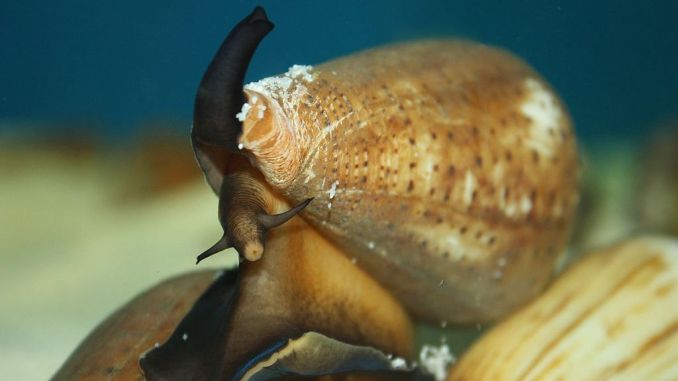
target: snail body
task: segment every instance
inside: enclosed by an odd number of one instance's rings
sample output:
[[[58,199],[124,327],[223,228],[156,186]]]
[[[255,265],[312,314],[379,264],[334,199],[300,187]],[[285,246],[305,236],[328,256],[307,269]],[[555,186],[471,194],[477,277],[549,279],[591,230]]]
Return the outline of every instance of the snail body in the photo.
[[[298,207],[286,219],[308,205],[302,215],[398,297],[416,317],[431,320],[467,323],[497,319],[539,292],[549,280],[555,263],[565,243],[577,201],[577,153],[570,121],[562,103],[544,80],[526,64],[507,52],[472,42],[455,40],[427,40],[369,50],[314,67],[294,65],[287,73],[243,86],[246,100],[240,109],[234,102],[223,117],[228,119],[228,138],[209,138],[214,128],[194,122],[194,139],[227,148],[229,158],[244,155],[259,172],[247,181],[230,181],[230,188],[263,181]],[[263,254],[263,232],[236,247],[246,259],[257,259]],[[223,223],[241,215],[233,207],[219,209],[228,241],[238,241],[236,229]],[[197,155],[209,158],[208,166],[201,162],[207,175],[224,160],[196,145]],[[244,217],[254,225],[262,225],[260,217]],[[256,243],[257,251],[244,250],[248,241]],[[258,216],[268,209],[264,203],[257,203]],[[215,189],[228,180],[210,181]],[[221,199],[234,192],[221,189]]]

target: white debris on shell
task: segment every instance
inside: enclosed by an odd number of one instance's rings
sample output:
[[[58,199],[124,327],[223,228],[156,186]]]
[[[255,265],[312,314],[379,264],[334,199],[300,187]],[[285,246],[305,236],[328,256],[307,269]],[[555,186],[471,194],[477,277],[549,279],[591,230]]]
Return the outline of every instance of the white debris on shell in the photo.
[[[240,112],[236,114],[236,118],[241,122],[245,121],[246,118],[251,108],[251,105],[247,102],[243,104],[243,105]]]
[[[282,76],[276,76],[264,78],[256,82],[250,83],[244,86],[245,89],[255,91],[264,94],[273,94],[278,91],[287,91],[292,83],[292,79],[288,77]]]
[[[257,118],[259,119],[263,119],[265,111],[268,108],[264,105],[258,105],[257,108]]]
[[[405,359],[398,357],[394,357],[391,361],[391,365],[393,369],[399,370],[406,369],[407,367],[407,363]]]
[[[188,337],[188,334],[186,333],[185,332],[182,336],[182,340],[185,341],[187,341]]]
[[[312,82],[314,79],[313,74],[309,72],[312,70],[312,66],[308,65],[299,65],[295,64],[290,67],[287,72],[286,75],[292,78],[302,77],[305,81]]]
[[[330,200],[334,198],[336,194],[337,187],[339,182],[338,181],[334,181],[336,182],[333,182],[329,191],[329,198]]]
[[[368,248],[370,249],[374,249],[375,247],[375,243],[373,241],[369,241],[371,242],[368,242]]]
[[[250,83],[244,86],[245,89],[272,96],[277,93],[281,93],[285,94],[292,84],[295,79],[302,79],[308,82],[312,82],[314,77],[310,70],[312,70],[312,66],[306,65],[294,65],[289,68],[287,72],[281,75],[264,78],[258,81]]]
[[[434,377],[436,381],[444,381],[447,375],[447,371],[449,367],[455,360],[455,356],[451,353],[448,345],[443,343],[439,346],[424,345],[421,350],[419,356],[419,361],[422,368]]]

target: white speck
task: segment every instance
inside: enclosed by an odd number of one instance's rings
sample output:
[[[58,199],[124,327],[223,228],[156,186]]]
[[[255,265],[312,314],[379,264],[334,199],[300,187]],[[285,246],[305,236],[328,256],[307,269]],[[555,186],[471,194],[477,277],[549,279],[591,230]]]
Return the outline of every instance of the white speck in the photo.
[[[335,71],[330,72],[334,75],[337,75],[337,72]]]
[[[332,208],[332,204],[330,201],[327,205],[327,208],[330,209]]]
[[[465,179],[464,198],[464,202],[467,206],[471,204],[473,200],[473,193],[475,189],[475,178],[471,172],[472,171],[468,171],[467,170]]]
[[[439,284],[439,288],[440,287],[442,288],[443,287],[445,282],[444,279],[442,280],[440,280]]]
[[[539,81],[533,78],[526,78],[524,85],[529,92],[527,98],[521,106],[521,110],[523,114],[531,119],[532,126],[527,141],[527,145],[545,156],[550,156],[553,154],[555,141],[553,136],[549,135],[549,129],[555,128],[559,125],[562,116],[562,112],[553,94]]]
[[[357,263],[357,259],[354,257],[352,257],[351,260],[352,264],[356,264]]]
[[[155,342],[154,346],[155,348],[159,348],[160,344],[159,342]]]
[[[455,360],[455,356],[451,353],[448,345],[443,343],[438,347],[436,346],[424,345],[420,351],[419,358],[421,366],[425,371],[433,376],[436,381],[444,381],[447,375],[447,371],[449,367]]]
[[[258,97],[255,95],[254,94],[251,98],[252,105],[253,104],[254,104],[258,101]]]
[[[259,119],[263,119],[265,111],[268,108],[264,105],[258,105],[257,108],[257,118]]]
[[[250,109],[251,109],[251,105],[247,102],[243,104],[243,105],[240,112],[236,114],[237,121],[238,120],[242,122],[245,121]]]
[[[520,202],[520,206],[521,210],[524,214],[528,214],[531,211],[532,207],[532,202],[529,197],[523,195]]]
[[[405,359],[398,357],[396,357],[391,360],[391,364],[392,368],[397,370],[406,369],[407,367],[407,363]]]
[[[507,263],[507,261],[505,257],[502,257],[497,260],[497,265],[500,267],[505,267]]]
[[[336,194],[337,186],[339,182],[338,181],[334,181],[336,182],[333,182],[329,191],[329,198],[330,200],[334,198]]]
[[[224,270],[220,270],[216,272],[215,273],[213,277],[213,280],[219,279],[225,272]]]
[[[442,328],[446,328],[448,324],[448,322],[446,321],[441,321],[440,323],[440,327]]]
[[[373,241],[369,241],[371,242],[368,242],[368,248],[370,249],[374,249],[375,247],[375,243]]]
[[[239,143],[237,147],[238,147],[239,150],[242,150],[244,148],[244,144],[243,143]]]
[[[299,65],[295,64],[290,67],[287,72],[286,75],[292,78],[302,77],[305,81],[312,82],[314,79],[313,74],[309,72],[312,70],[312,66],[308,65]]]
[[[505,212],[506,216],[511,217],[515,216],[517,209],[517,207],[515,203],[508,203],[504,209],[504,214]]]
[[[188,334],[186,333],[185,332],[182,336],[182,340],[185,341],[187,341],[188,337]]]

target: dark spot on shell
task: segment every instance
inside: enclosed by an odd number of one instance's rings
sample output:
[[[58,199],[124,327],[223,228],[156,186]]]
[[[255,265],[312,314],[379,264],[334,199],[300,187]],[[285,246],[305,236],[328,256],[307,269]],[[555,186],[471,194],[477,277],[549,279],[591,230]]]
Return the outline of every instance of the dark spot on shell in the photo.
[[[362,179],[362,183],[366,183],[367,181],[367,176],[363,176]]]
[[[534,163],[538,163],[539,161],[539,154],[536,150],[532,150],[532,159]]]
[[[509,150],[507,150],[505,154],[505,157],[508,162],[511,162],[513,157],[512,152]]]
[[[409,138],[409,142],[411,145],[415,145],[415,140],[413,138]]]
[[[449,167],[448,165],[448,170],[447,170],[449,175],[454,175],[456,171],[456,169],[454,165],[450,165]]]
[[[478,156],[476,156],[475,159],[476,164],[478,167],[482,167],[483,162],[482,157]]]
[[[449,140],[453,140],[454,138],[454,134],[451,132],[447,132],[447,137]]]
[[[493,237],[490,237],[488,241],[488,245],[492,246],[495,242],[496,241],[496,237],[492,236]]]
[[[416,162],[412,162],[409,164],[409,168],[412,169],[414,169],[417,165],[417,163]]]
[[[472,193],[471,197],[471,201],[474,202],[476,198],[477,194],[477,190],[474,190]]]
[[[478,136],[479,132],[478,128],[475,126],[472,127],[472,132],[474,136]]]
[[[434,140],[438,139],[437,138],[437,134],[434,132],[431,133],[431,138]]]
[[[476,240],[478,240],[482,237],[482,233],[483,232],[480,231],[476,232],[475,237]]]
[[[404,124],[407,126],[411,125],[411,120],[410,118],[406,118],[404,121]]]
[[[430,188],[429,193],[430,196],[433,196],[435,193],[435,188]]]
[[[460,232],[462,235],[466,233],[468,229],[467,226],[463,226],[460,228]]]
[[[412,192],[414,189],[414,182],[411,180],[410,179],[407,190],[408,192]]]
[[[434,164],[433,169],[433,171],[437,172],[439,170],[439,166],[438,164]]]

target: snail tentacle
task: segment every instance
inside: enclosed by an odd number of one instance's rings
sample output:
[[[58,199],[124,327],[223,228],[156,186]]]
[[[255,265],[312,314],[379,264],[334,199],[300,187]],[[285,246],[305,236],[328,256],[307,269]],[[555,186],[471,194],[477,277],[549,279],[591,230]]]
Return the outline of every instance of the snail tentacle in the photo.
[[[279,226],[286,222],[297,214],[307,206],[314,198],[308,198],[300,203],[294,207],[285,212],[277,214],[263,214],[259,215],[259,221],[265,229],[271,229]]]
[[[264,241],[267,231],[284,223],[301,211],[310,203],[311,199],[307,199],[294,207],[282,213],[276,214],[269,214],[266,209],[270,204],[270,200],[265,199],[266,191],[261,183],[250,173],[246,171],[240,171],[229,174],[224,178],[220,192],[219,211],[219,219],[224,231],[222,238],[213,246],[198,256],[197,262],[230,247],[234,247],[241,256],[247,260],[254,261],[260,259],[264,251]]]
[[[217,253],[227,249],[232,246],[226,234],[224,234],[221,239],[208,249],[196,257],[196,265],[200,263],[203,260]]]
[[[253,12],[235,26],[226,38],[208,67],[199,85],[194,106],[194,123],[191,135],[194,145],[201,144],[220,147],[234,153],[238,153],[237,140],[242,130],[241,124],[236,117],[242,106],[246,101],[242,90],[244,78],[251,59],[260,41],[272,30],[274,25],[269,21],[263,8],[257,6]]]

